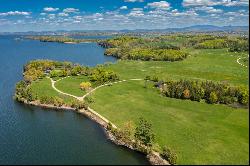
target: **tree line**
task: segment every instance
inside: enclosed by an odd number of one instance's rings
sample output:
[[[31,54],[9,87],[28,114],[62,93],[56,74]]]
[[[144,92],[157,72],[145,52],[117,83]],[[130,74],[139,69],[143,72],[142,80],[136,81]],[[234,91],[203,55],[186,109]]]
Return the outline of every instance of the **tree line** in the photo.
[[[199,102],[203,100],[207,103],[212,104],[226,104],[228,105],[237,103],[243,105],[248,106],[249,102],[249,90],[247,87],[243,86],[232,86],[228,84],[221,83],[212,81],[200,81],[188,80],[184,80],[172,81],[174,80],[161,81],[160,82],[158,78],[148,76],[144,80],[149,80],[155,82],[155,86],[160,88],[163,95],[167,97],[173,98],[190,100]]]
[[[108,39],[98,43],[106,49],[104,54],[109,56],[113,56],[118,58],[121,59],[142,60],[147,61],[151,60],[158,61],[176,61],[185,59],[187,57],[188,53],[184,51],[179,47],[170,43],[162,38],[147,38],[128,36],[124,36],[115,38],[111,39]]]
[[[42,42],[52,42],[65,43],[69,42],[74,43],[89,42],[97,42],[100,40],[96,39],[79,39],[63,36],[31,36],[27,37],[28,39],[37,40],[38,40]]]

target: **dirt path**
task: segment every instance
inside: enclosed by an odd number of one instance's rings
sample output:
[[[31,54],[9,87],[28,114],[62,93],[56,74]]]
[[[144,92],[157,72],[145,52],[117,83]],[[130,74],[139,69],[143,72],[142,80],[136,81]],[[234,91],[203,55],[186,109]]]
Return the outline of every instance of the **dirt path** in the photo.
[[[55,87],[55,83],[64,79],[70,77],[70,76],[66,77],[60,79],[56,81],[55,82],[52,78],[48,77],[49,78],[50,78],[52,86],[52,88],[58,92],[59,93],[72,97],[78,100],[83,101],[85,97],[86,97],[98,89],[102,87],[109,86],[115,84],[124,82],[129,81],[127,80],[123,80],[115,82],[109,83],[104,84],[97,87],[93,89],[89,92],[85,94],[85,95],[81,97],[77,96],[67,93],[64,92],[60,90]],[[134,81],[140,81],[144,79],[129,79],[129,80]]]
[[[55,82],[52,78],[48,77],[46,78],[49,78],[51,80],[51,84],[53,89],[59,93],[65,95],[72,97],[80,101],[83,101],[85,97],[86,97],[96,90],[102,87],[103,87],[119,83],[126,82],[127,80],[124,80],[111,83],[104,84],[97,87],[93,89],[89,92],[83,96],[81,97],[76,96],[68,93],[63,92],[55,87],[55,83],[64,79],[68,77],[66,77],[62,78],[56,81]],[[89,107],[88,106],[88,111],[90,111],[90,112],[98,117],[108,124],[109,122],[114,128],[118,128],[116,126],[107,119]],[[144,79],[130,79],[128,80],[134,81],[140,81]],[[86,110],[79,110],[79,112],[83,112]]]
[[[58,92],[58,93],[72,97],[77,99],[78,100],[83,101],[82,97],[78,97],[67,93],[61,91],[55,87],[55,83],[68,77],[65,77],[56,81],[55,82],[52,78],[48,77],[51,81],[52,88]]]
[[[245,65],[241,63],[240,64],[240,59],[247,58],[249,58],[249,54],[248,57],[241,57],[237,59],[237,63],[242,66],[245,67],[249,67]]]

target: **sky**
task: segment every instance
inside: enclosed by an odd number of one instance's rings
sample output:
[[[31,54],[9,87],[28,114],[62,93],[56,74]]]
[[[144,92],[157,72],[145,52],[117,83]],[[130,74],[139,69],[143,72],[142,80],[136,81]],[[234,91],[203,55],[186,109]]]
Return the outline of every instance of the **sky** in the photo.
[[[236,26],[249,26],[249,0],[0,0],[0,32],[43,31],[66,30],[110,30],[133,29],[159,29],[185,27],[195,25],[208,25],[225,26],[229,25]]]

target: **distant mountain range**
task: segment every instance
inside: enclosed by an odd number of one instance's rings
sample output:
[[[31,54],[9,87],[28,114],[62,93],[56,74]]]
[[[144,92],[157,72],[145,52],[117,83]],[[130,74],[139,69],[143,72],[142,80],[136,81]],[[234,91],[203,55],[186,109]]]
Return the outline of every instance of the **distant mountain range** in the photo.
[[[34,32],[36,31],[22,32],[13,32],[15,33],[8,32],[0,33],[1,34],[14,34],[33,35],[37,34],[41,35],[45,34],[52,35],[60,34],[75,33],[127,33],[154,32],[165,33],[184,32],[247,32],[248,34],[249,30],[249,26],[225,26],[219,27],[221,26],[207,25],[195,25],[193,26],[186,27],[180,28],[176,28],[156,29],[139,29],[131,30],[127,29],[121,30],[72,30],[68,31],[66,30],[48,31]]]
[[[249,26],[222,26],[222,27],[211,25],[193,25],[195,26],[191,26],[182,28],[175,28],[157,29],[146,29],[128,30],[120,30],[123,32],[140,32],[144,31],[151,32],[149,31],[164,32],[206,32],[221,31],[230,32],[249,31]]]

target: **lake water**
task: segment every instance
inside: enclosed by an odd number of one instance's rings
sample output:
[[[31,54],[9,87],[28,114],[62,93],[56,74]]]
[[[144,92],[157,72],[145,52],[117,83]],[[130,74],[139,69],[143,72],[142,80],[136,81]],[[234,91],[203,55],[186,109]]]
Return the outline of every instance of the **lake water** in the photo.
[[[95,123],[82,115],[67,111],[55,111],[48,109],[43,109],[24,105],[14,101],[12,98],[14,91],[15,83],[22,79],[22,69],[24,64],[33,59],[47,59],[65,61],[70,61],[90,66],[107,62],[115,62],[115,58],[103,56],[104,49],[93,43],[71,44],[49,43],[45,43],[37,41],[28,40],[18,41],[14,40],[15,36],[0,36],[0,164],[149,164],[144,156],[128,149],[117,146],[106,139],[104,131]]]

